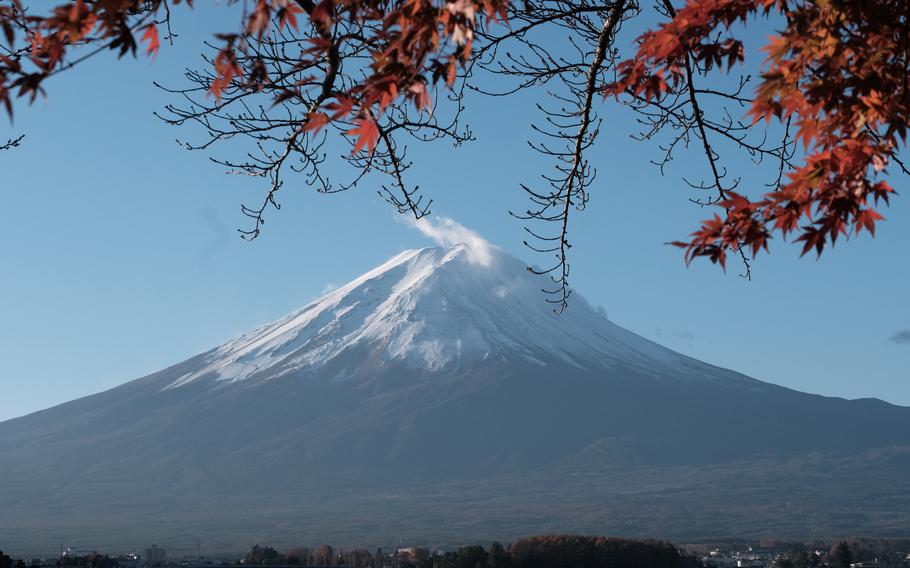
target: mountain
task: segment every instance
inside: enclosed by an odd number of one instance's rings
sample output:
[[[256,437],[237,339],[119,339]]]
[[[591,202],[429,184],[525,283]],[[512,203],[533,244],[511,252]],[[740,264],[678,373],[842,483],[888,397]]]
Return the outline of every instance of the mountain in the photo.
[[[366,545],[397,543],[451,544],[549,531],[577,531],[696,540],[722,537],[876,535],[908,536],[910,527],[910,409],[870,399],[852,401],[806,394],[766,383],[683,356],[616,326],[576,294],[569,310],[557,316],[542,299],[541,282],[520,261],[489,245],[477,244],[407,251],[295,312],[203,354],[117,388],[0,424],[0,548],[45,553],[62,543],[99,547],[141,547],[152,542],[189,549],[199,543],[209,552],[242,550],[257,542],[289,545],[322,541]]]

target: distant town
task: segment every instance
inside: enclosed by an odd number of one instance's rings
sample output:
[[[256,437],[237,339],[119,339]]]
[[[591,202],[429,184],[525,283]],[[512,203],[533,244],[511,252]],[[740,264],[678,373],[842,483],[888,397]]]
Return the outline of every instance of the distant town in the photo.
[[[140,550],[123,553],[74,547],[62,548],[58,555],[44,558],[14,558],[0,551],[0,568],[34,568],[57,567],[92,568],[245,568],[251,566],[337,568],[608,568],[753,568],[910,568],[910,539],[847,539],[830,542],[819,541],[807,543],[764,540],[752,543],[695,543],[674,545],[663,541],[567,535],[548,535],[525,538],[510,544],[466,545],[445,550],[414,546],[370,549],[360,548],[337,549],[324,544],[313,547],[296,547],[280,550],[264,544],[256,544],[245,554],[234,557],[209,558],[197,552],[191,555],[169,555],[166,546],[152,545]]]

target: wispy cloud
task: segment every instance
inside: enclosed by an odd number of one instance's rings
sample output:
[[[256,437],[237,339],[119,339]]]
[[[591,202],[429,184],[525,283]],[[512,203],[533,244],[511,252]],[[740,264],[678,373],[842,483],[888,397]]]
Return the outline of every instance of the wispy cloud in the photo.
[[[449,247],[458,244],[465,245],[468,255],[468,259],[473,263],[488,267],[492,263],[494,246],[476,232],[462,225],[451,218],[435,216],[431,218],[427,217],[417,220],[405,217],[406,223],[414,228],[441,246]]]
[[[893,334],[888,340],[890,342],[901,345],[910,345],[910,328],[899,331]]]

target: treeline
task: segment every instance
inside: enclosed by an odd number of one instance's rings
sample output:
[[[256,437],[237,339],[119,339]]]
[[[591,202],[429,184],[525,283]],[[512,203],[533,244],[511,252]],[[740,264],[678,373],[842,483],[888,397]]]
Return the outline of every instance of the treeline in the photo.
[[[902,567],[906,566],[907,555],[910,550],[910,543],[906,540],[899,541],[895,540],[873,539],[847,539],[834,544],[829,552],[829,563],[832,568],[849,568],[851,564],[865,562],[877,562],[884,566]],[[802,568],[795,565],[787,568]]]
[[[910,540],[904,539],[872,539],[853,538],[839,541],[830,546],[824,543],[815,543],[810,549],[799,547],[789,554],[778,558],[774,564],[774,568],[815,568],[823,566],[829,568],[850,568],[851,564],[867,562],[878,562],[882,567],[899,568],[904,568],[908,566],[908,554],[910,554]],[[819,555],[816,550],[824,551]]]
[[[119,564],[118,560],[102,554],[94,553],[84,556],[63,556],[56,561],[56,566],[67,567],[92,568],[118,568]]]
[[[63,567],[84,568],[119,568],[119,563],[117,560],[105,555],[95,553],[90,555],[77,557],[63,556],[56,561],[55,565]],[[0,549],[0,568],[35,568],[28,565],[21,559],[15,561],[9,556],[5,554]]]
[[[663,541],[562,535],[524,538],[513,544],[509,552],[515,568],[566,568],[570,567],[585,568],[615,567],[634,568],[687,568],[701,565],[698,560],[685,554],[672,544]]]
[[[11,557],[5,554],[0,549],[0,568],[25,568],[25,564],[22,560],[18,560],[14,561]]]
[[[322,544],[312,549],[305,547],[292,548],[280,553],[272,547],[256,545],[247,553],[244,559],[244,565],[265,566],[346,566],[354,568],[365,568],[379,565],[374,563],[374,557],[369,551],[362,549],[340,549],[336,551],[332,546]]]
[[[480,545],[464,546],[450,552],[431,554],[426,548],[403,549],[391,554],[383,554],[379,549],[375,555],[364,549],[336,550],[329,546],[322,545],[312,550],[305,548],[290,549],[282,553],[270,547],[257,545],[252,548],[243,561],[248,565],[266,565],[346,566],[356,568],[380,568],[384,566],[408,566],[416,568],[693,568],[702,566],[699,560],[681,551],[672,544],[660,541],[568,535],[546,535],[521,539],[507,546],[495,542],[487,548]]]
[[[849,552],[849,559],[853,562],[865,562],[878,561],[887,566],[903,566],[902,562],[906,561],[907,557],[910,552],[910,539],[882,539],[860,538],[848,538],[834,545],[832,549],[832,555],[837,548],[841,548],[841,556],[845,557]]]

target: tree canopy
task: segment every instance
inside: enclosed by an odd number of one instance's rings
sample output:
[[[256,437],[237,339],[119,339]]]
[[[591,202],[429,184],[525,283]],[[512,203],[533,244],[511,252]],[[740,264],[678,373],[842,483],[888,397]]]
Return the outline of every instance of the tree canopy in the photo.
[[[551,165],[538,185],[523,185],[529,204],[512,213],[526,224],[527,246],[551,259],[538,272],[552,277],[549,300],[563,310],[569,295],[570,219],[585,207],[596,173],[592,147],[600,134],[603,108],[614,100],[637,114],[642,131],[630,133],[642,142],[653,141],[659,167],[690,145],[704,160],[704,180],[686,182],[698,192],[692,200],[716,211],[689,236],[676,241],[688,262],[703,256],[725,268],[730,255],[740,260],[744,277],[751,274],[750,262],[775,236],[801,243],[803,255],[865,231],[873,235],[882,215],[876,208],[894,194],[888,175],[907,171],[898,153],[906,143],[910,30],[905,1],[854,2],[846,0],[657,0],[655,7],[624,0],[252,0],[235,29],[218,34],[206,55],[207,66],[187,72],[188,85],[168,89],[177,99],[159,115],[173,125],[196,124],[208,134],[204,142],[186,147],[210,149],[229,139],[246,139],[249,154],[242,161],[215,160],[228,168],[267,180],[262,201],[242,210],[251,219],[242,236],[256,238],[289,173],[321,192],[348,190],[373,172],[386,178],[379,193],[400,212],[419,218],[428,213],[432,202],[408,176],[407,142],[446,140],[458,145],[474,138],[462,118],[466,92],[488,94],[494,101],[522,91],[539,92],[539,113],[529,142]],[[143,52],[152,57],[171,39],[170,18],[190,13],[178,0],[70,0],[48,10],[21,0],[0,3],[0,102],[12,117],[15,101],[46,94],[49,78],[109,49],[121,56]],[[740,75],[747,45],[739,36],[763,17],[777,28],[762,49],[766,58],[756,79]],[[729,151],[774,165],[766,187],[747,186],[724,165]],[[347,183],[331,182],[323,170],[329,138],[350,145],[341,158],[353,171]],[[619,39],[624,22],[654,10],[660,22],[633,41]]]

